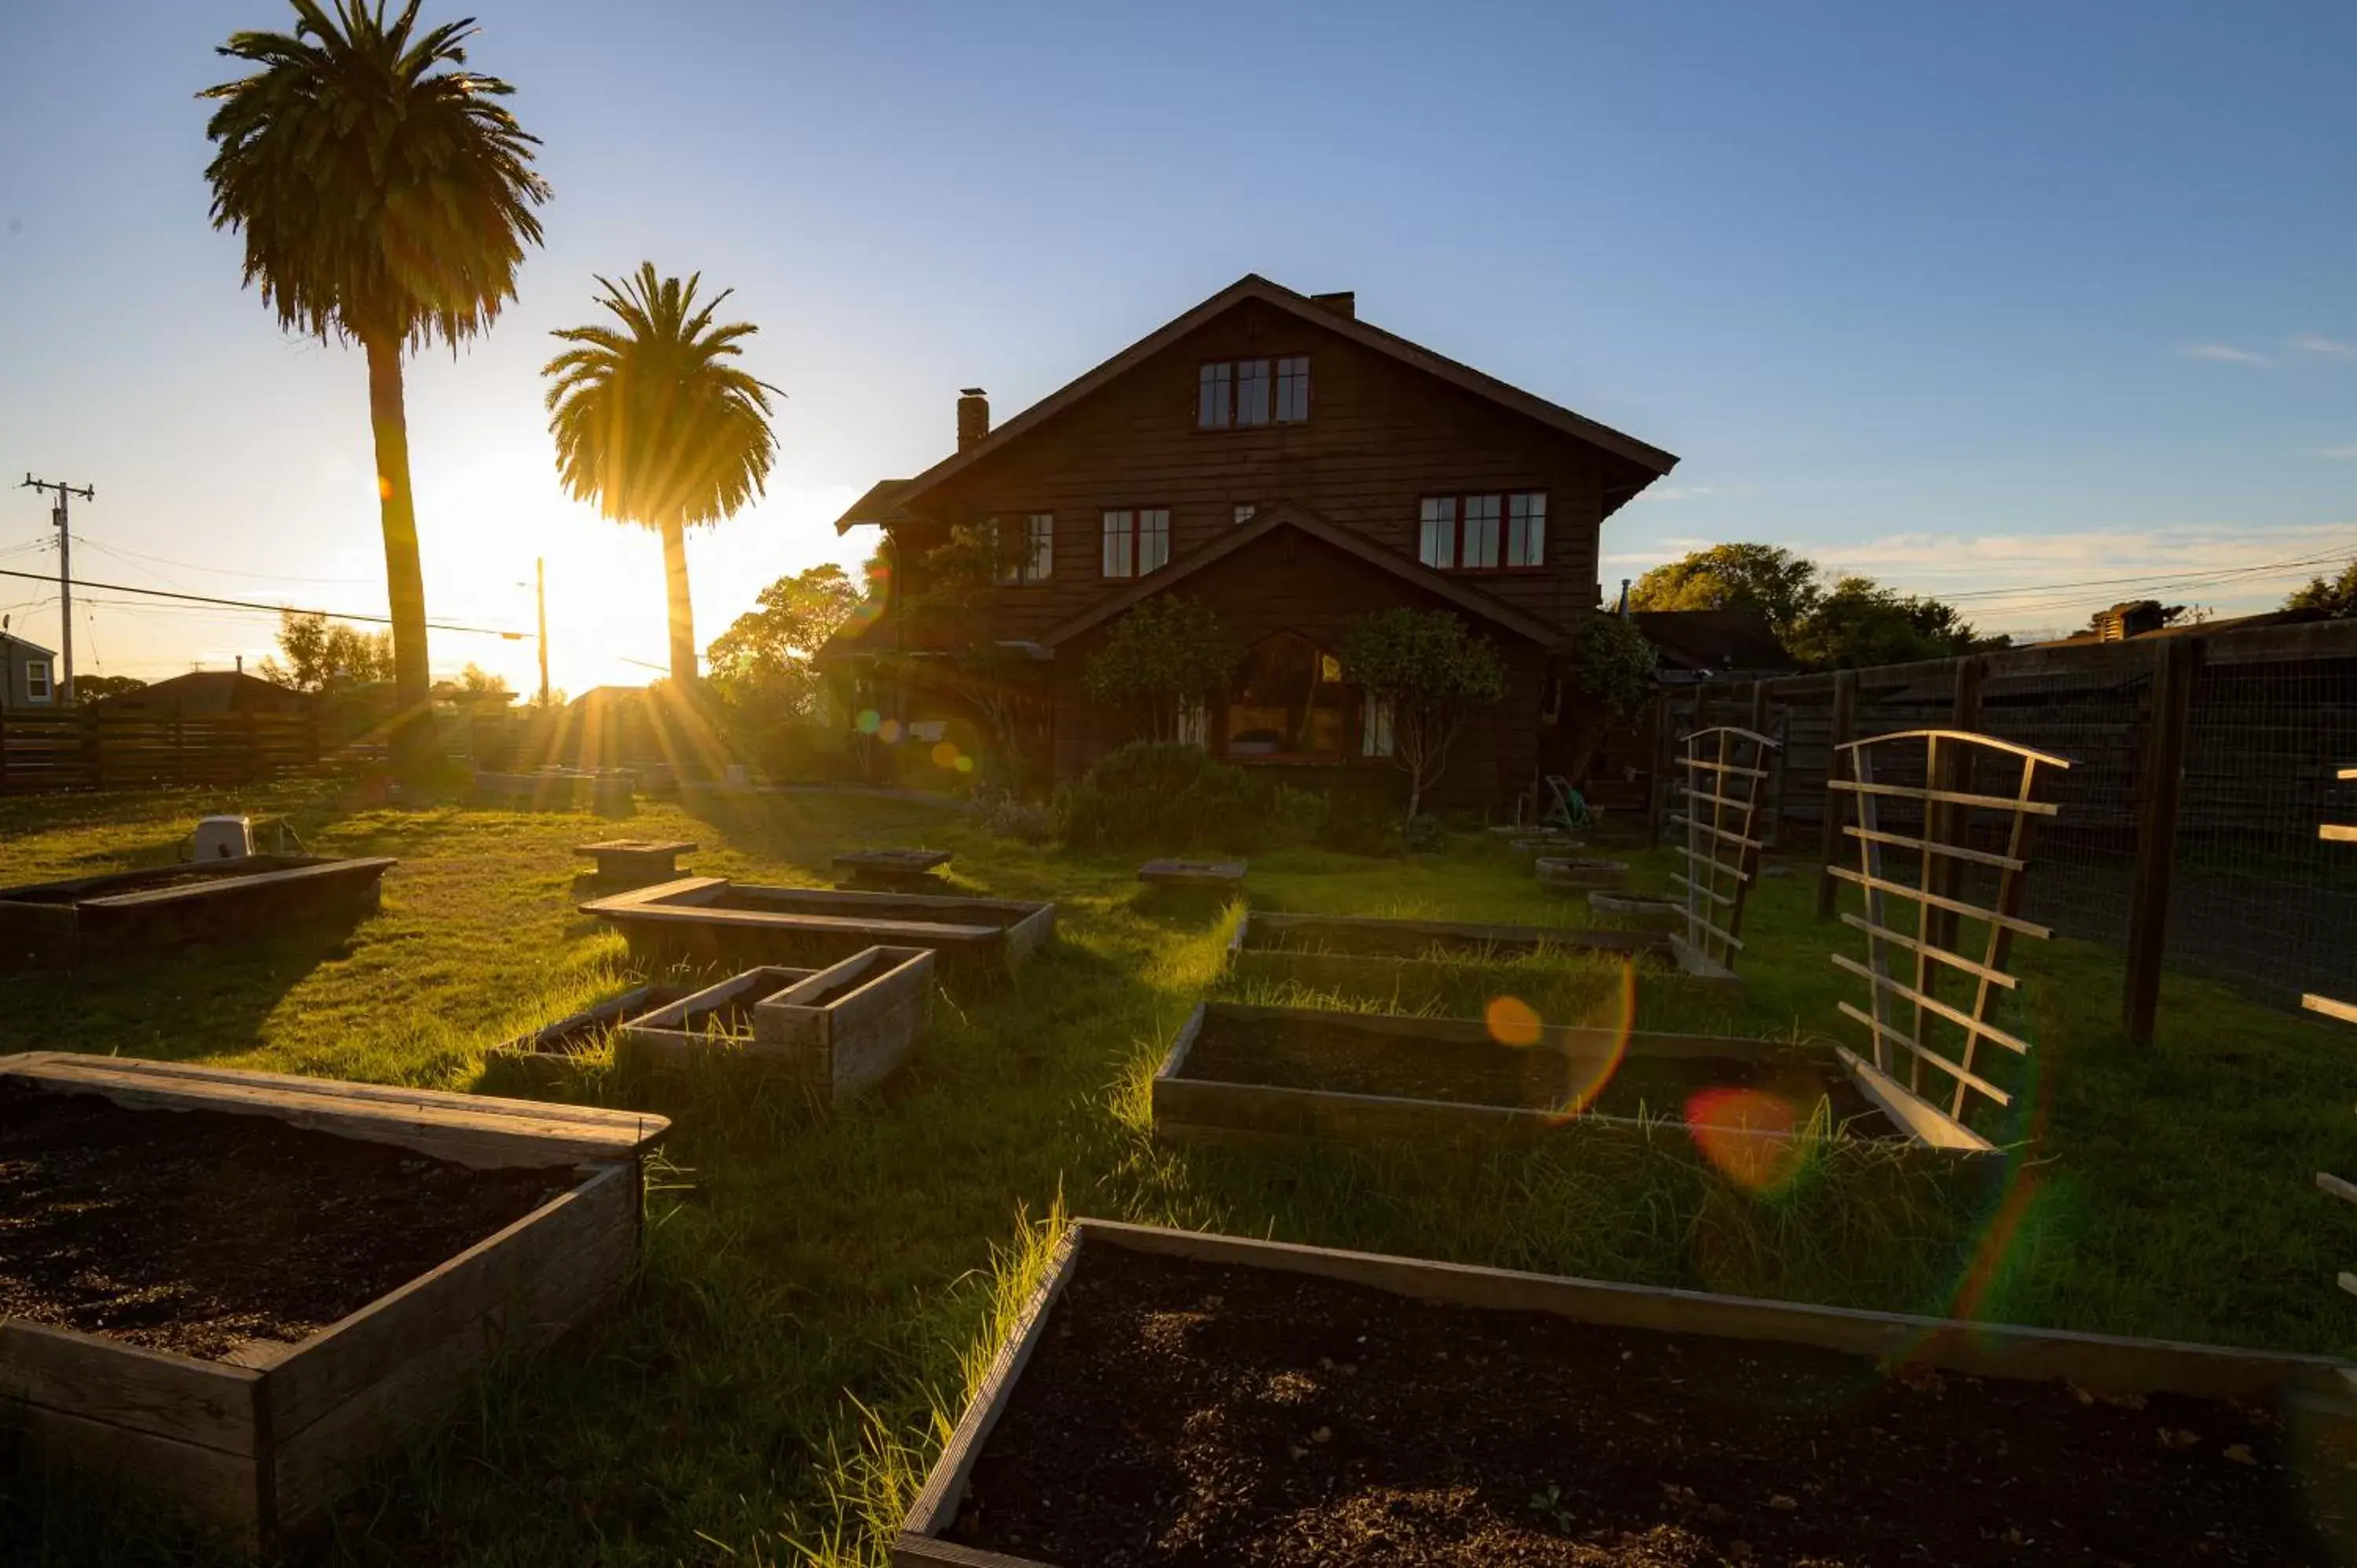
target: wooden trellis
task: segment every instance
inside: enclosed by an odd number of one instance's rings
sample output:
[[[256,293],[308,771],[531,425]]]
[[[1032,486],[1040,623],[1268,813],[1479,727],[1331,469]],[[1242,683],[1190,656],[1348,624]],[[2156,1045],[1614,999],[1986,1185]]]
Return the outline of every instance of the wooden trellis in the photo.
[[[1999,993],[2017,988],[2007,965],[2015,936],[2050,939],[2051,931],[2020,917],[2036,823],[2060,808],[2038,798],[2040,782],[2070,767],[2069,761],[1986,736],[1957,730],[1917,730],[1881,736],[1836,746],[1827,809],[1837,813],[1843,795],[1855,800],[1857,821],[1841,828],[1859,847],[1859,867],[1830,866],[1833,875],[1864,890],[1865,916],[1844,912],[1840,918],[1867,936],[1867,961],[1835,953],[1832,962],[1867,983],[1868,1010],[1843,1000],[1839,1010],[1871,1031],[1876,1068],[1895,1079],[1900,1055],[1906,1056],[1906,1089],[1918,1100],[1961,1124],[1970,1093],[2005,1107],[2012,1096],[1976,1069],[1982,1042],[2026,1055],[2030,1044],[1989,1020]],[[1943,971],[1962,975],[1972,989],[1969,1006],[1940,998]],[[1968,873],[1995,874],[1995,889],[1985,905],[1965,897]],[[1885,826],[1885,803],[1915,819],[1911,833]],[[1969,956],[1960,921],[1979,924],[1978,957]],[[1916,861],[1913,883],[1898,879],[1905,857]],[[1926,1068],[1947,1079],[1926,1092]],[[1893,912],[1912,904],[1911,929]],[[1944,1023],[1960,1037],[1949,1050]],[[1919,753],[1921,784],[1894,780],[1915,777]],[[1910,978],[1893,973],[1893,954]]]
[[[2357,1004],[2313,993],[2302,996],[2303,1008],[2348,1023],[2357,1024]],[[2357,1204],[2357,1185],[2327,1172],[2317,1172],[2315,1178],[2318,1187],[2328,1194]],[[2357,824],[2324,823],[2319,826],[2319,839],[2328,842],[2357,843]],[[2342,1290],[2357,1294],[2357,1273],[2343,1270],[2337,1277]],[[2357,768],[2341,768],[2336,776],[2342,781],[2357,780]]]
[[[1731,970],[1743,945],[1739,934],[1747,895],[1756,877],[1761,843],[1756,827],[1780,743],[1754,731],[1728,726],[1695,731],[1684,737],[1684,811],[1670,820],[1685,830],[1684,869],[1671,879],[1684,888],[1687,946],[1709,962]]]

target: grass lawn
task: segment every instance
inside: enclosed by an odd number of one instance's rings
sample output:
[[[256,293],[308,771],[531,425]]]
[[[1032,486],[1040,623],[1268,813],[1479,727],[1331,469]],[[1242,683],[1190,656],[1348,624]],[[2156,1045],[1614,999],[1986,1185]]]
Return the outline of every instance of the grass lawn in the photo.
[[[1880,1158],[1828,1157],[1766,1192],[1715,1172],[1674,1129],[1631,1139],[1567,1134],[1542,1152],[1478,1158],[1269,1151],[1171,1154],[1150,1141],[1145,1088],[1177,1026],[1218,975],[1232,911],[1141,898],[1134,862],[1071,857],[988,839],[938,808],[859,798],[798,796],[697,813],[644,806],[627,832],[698,840],[697,872],[823,886],[834,852],[870,843],[952,847],[960,886],[1060,904],[1060,942],[1004,989],[944,1006],[916,1065],[879,1096],[830,1115],[720,1076],[655,1087],[592,1068],[573,1091],[676,1117],[651,1213],[646,1274],[627,1305],[554,1351],[508,1370],[342,1510],[324,1560],[371,1563],[874,1563],[1061,1211],[1647,1283],[2140,1335],[2357,1354],[2357,1315],[2332,1278],[2357,1260],[2357,1216],[2313,1189],[2314,1170],[2357,1172],[2357,1034],[2247,1004],[2215,984],[2171,976],[2155,1047],[2135,1051],[2117,1034],[2119,959],[2083,943],[2022,944],[2019,1025],[2039,1047],[2020,1085],[2035,1155],[1969,1182]],[[315,851],[397,854],[381,913],[351,933],[205,950],[75,975],[0,973],[0,1051],[63,1047],[486,1090],[488,1047],[627,983],[619,940],[575,912],[573,844],[611,832],[593,817],[347,807],[293,789],[237,809],[285,815]],[[1481,835],[1437,855],[1387,862],[1303,849],[1254,861],[1254,901],[1286,909],[1556,922],[1585,917]],[[1855,1036],[1833,1006],[1852,986],[1824,956],[1862,939],[1814,920],[1803,875],[1763,879],[1751,908],[1742,1000],[1703,1003],[1665,979],[1640,983],[1644,1025]],[[162,862],[211,799],[193,795],[0,800],[0,886]],[[202,1560],[204,1549],[105,1493],[0,1467],[0,1563]],[[1666,864],[1641,854],[1637,885],[1661,887]]]

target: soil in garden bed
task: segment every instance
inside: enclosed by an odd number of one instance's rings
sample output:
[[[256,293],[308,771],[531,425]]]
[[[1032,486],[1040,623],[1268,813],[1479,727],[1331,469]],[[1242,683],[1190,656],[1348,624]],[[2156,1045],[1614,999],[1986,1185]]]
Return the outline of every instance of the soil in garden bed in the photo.
[[[1645,1565],[2325,1563],[2279,1423],[2266,1412],[2175,1396],[2103,1398],[2060,1383],[1975,1379],[1805,1348],[1578,1325],[1548,1315],[1435,1305],[1350,1283],[1089,1247],[975,1466],[952,1541],[1066,1568],[1141,1568],[1146,1564]],[[2304,1455],[2337,1475],[2351,1454]]]
[[[477,1170],[401,1149],[296,1128],[266,1117],[212,1112],[125,1110],[98,1096],[60,1093],[0,1081],[0,1316],[104,1335],[146,1348],[217,1359],[248,1338],[296,1342],[450,1259],[566,1190],[576,1180],[567,1170]]]
[[[1210,1011],[1178,1075],[1191,1079],[1541,1110],[1561,1109],[1591,1091],[1585,1109],[1608,1115],[1680,1116],[1698,1091],[1756,1089],[1793,1105],[1803,1123],[1821,1099],[1829,1101],[1835,1125],[1852,1122],[1857,1134],[1897,1136],[1897,1130],[1834,1065],[1793,1049],[1754,1058],[1658,1058],[1631,1053],[1613,1065],[1600,1090],[1593,1086],[1605,1063],[1566,1056],[1544,1047],[1523,1047],[1380,1032],[1336,1019],[1241,1019]]]
[[[1464,961],[1470,959],[1506,961],[1531,956],[1535,951],[1560,957],[1583,956],[1591,950],[1567,940],[1486,940],[1470,937],[1352,927],[1324,928],[1310,926],[1255,930],[1247,926],[1245,950],[1323,956]]]

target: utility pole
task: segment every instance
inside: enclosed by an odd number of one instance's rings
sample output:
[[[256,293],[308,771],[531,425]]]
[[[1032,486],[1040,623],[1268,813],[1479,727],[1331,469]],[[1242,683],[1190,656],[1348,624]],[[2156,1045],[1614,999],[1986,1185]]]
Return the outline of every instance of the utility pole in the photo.
[[[551,703],[547,624],[545,607],[545,587],[544,557],[536,559],[535,585],[537,617],[537,641],[540,682],[539,697],[541,707],[545,711]]]
[[[36,480],[28,472],[20,488],[32,488],[44,492],[54,492],[57,497],[51,518],[59,531],[61,647],[62,679],[60,684],[60,705],[71,705],[76,698],[72,645],[70,549],[70,497],[77,496],[94,502],[94,485],[76,489],[62,482]]]

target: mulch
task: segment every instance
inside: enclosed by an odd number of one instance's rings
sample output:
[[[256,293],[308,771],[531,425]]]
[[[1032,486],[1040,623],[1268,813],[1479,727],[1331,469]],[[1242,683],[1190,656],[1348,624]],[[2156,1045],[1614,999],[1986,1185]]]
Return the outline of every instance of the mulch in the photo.
[[[1579,1325],[1549,1315],[1436,1305],[1344,1283],[1098,1248],[1086,1249],[976,1466],[952,1541],[1066,1568],[1167,1565],[1690,1565],[2325,1563],[2334,1559],[2309,1529],[2303,1477],[2325,1474],[2344,1489],[2354,1453],[2320,1454],[2266,1410],[2173,1396],[2101,1396],[2061,1383],[1980,1379],[1798,1347]]]
[[[296,1128],[267,1117],[202,1112],[132,1111],[93,1095],[59,1093],[0,1081],[0,1316],[113,1337],[145,1348],[218,1359],[249,1338],[296,1342],[452,1258],[570,1187],[567,1170],[478,1170],[395,1147]]]

